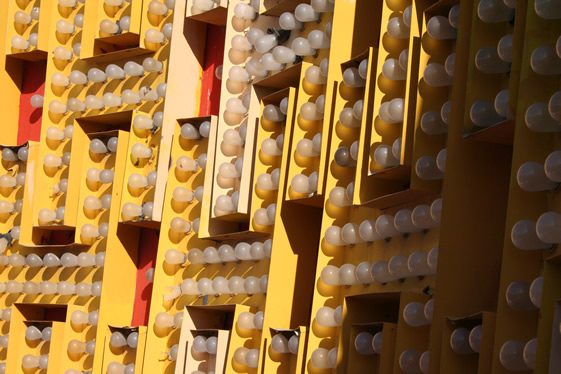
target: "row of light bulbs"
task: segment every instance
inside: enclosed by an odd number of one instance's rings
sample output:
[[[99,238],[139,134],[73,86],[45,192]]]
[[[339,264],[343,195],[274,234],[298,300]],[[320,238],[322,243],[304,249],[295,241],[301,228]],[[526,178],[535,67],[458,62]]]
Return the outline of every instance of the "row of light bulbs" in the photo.
[[[166,300],[173,300],[183,295],[193,296],[212,295],[216,296],[225,295],[233,295],[246,294],[250,296],[258,294],[264,294],[267,292],[268,278],[267,274],[260,277],[250,276],[244,278],[240,276],[233,276],[228,279],[221,276],[217,276],[211,279],[206,277],[196,280],[189,278],[184,279],[179,286],[172,287],[170,294],[166,295]]]
[[[16,281],[9,281],[4,283],[5,287],[5,292],[12,294],[41,295],[54,295],[67,296],[76,295],[80,297],[97,297],[101,296],[102,281],[98,281],[91,283],[80,282],[76,284],[65,281],[54,282],[50,281],[35,282],[31,281],[22,282]]]
[[[242,93],[250,82],[252,76],[256,78],[263,78],[269,73],[277,72],[283,69],[285,64],[294,63],[297,55],[304,56],[316,54],[316,49],[329,47],[330,24],[325,30],[315,30],[309,33],[308,38],[299,37],[294,40],[291,48],[280,45],[282,31],[276,34],[266,34],[261,30],[255,27],[250,28],[246,35],[236,35],[232,40],[232,47],[229,53],[230,61],[236,65],[230,69],[226,86],[229,92],[235,94]],[[303,22],[317,21],[320,12],[332,11],[332,5],[327,3],[318,3],[310,4],[301,4],[296,7],[294,14],[287,12],[278,19],[282,30],[289,31],[301,28]],[[224,115],[225,122],[231,126],[241,122],[247,113],[248,105],[244,105],[240,99],[231,98],[228,101]],[[252,20],[257,16],[256,11],[251,5],[241,3],[236,5],[233,23],[242,26],[237,30],[241,31],[250,25]],[[272,105],[267,106],[263,114],[263,119],[274,122],[280,122],[285,119],[287,99],[279,108]],[[282,153],[282,137],[278,137],[276,142],[272,139],[268,139],[262,144],[261,151],[266,156],[276,158]],[[220,196],[220,207],[215,207],[216,213],[220,215],[233,213],[236,209],[237,204],[228,195]],[[226,150],[225,154],[231,156],[235,153],[241,152],[244,143],[240,135],[237,140],[232,139],[231,151]],[[273,223],[262,210],[258,213],[257,223],[267,226]],[[248,59],[245,67],[237,66],[245,62],[253,51],[262,55]]]
[[[261,153],[260,159],[266,164],[273,168],[271,174],[267,173],[263,173],[257,178],[256,185],[256,189],[262,191],[275,191],[274,197],[279,186],[280,170],[280,156],[282,155],[284,140],[284,127],[281,127],[281,133],[275,138],[271,137],[266,139],[262,142],[260,151]],[[269,104],[264,107],[262,115],[262,126],[267,126],[267,122],[271,122],[275,128],[279,128],[279,125],[284,125],[286,117],[288,102],[288,98],[284,97],[278,106],[273,104]],[[268,206],[257,209],[254,213],[253,220],[255,225],[265,227],[274,225],[276,210],[276,203],[270,203]],[[269,197],[268,201],[275,199]],[[267,256],[270,257],[270,250]]]
[[[246,242],[240,242],[233,246],[227,244],[223,244],[217,248],[212,246],[208,246],[203,250],[196,248],[191,248],[186,255],[176,249],[169,249],[165,255],[165,263],[172,265],[182,265],[187,262],[190,264],[213,264],[234,262],[241,261],[258,261],[266,258],[270,258],[272,245],[271,238],[263,242],[254,242],[250,244]]]
[[[153,102],[165,99],[167,83],[161,83],[154,90],[148,86],[140,87],[138,91],[130,89],[123,90],[120,96],[111,92],[104,93],[102,98],[92,95],[87,95],[83,101],[77,98],[69,98],[66,103],[56,100],[50,101],[48,111],[57,115],[63,115],[70,111],[76,113],[84,112],[87,110],[102,110],[108,108],[112,108],[119,107],[123,105],[137,105],[143,102]],[[34,95],[32,103],[35,107],[39,107],[43,105],[43,100],[39,97]]]
[[[30,268],[54,268],[58,267],[67,268],[80,268],[103,267],[105,259],[105,252],[100,252],[94,255],[94,254],[86,252],[82,252],[77,255],[67,252],[60,257],[53,253],[47,253],[42,257],[35,253],[32,253],[26,256],[17,253],[13,253],[9,256],[3,255],[0,256],[0,264],[4,266],[8,266],[19,268],[27,266]]]
[[[323,283],[330,286],[350,286],[360,284],[368,285],[376,282],[382,284],[408,278],[424,276],[434,275],[436,271],[438,255],[438,249],[434,248],[427,253],[420,251],[416,251],[407,257],[402,255],[394,255],[387,261],[379,261],[372,263],[365,261],[355,265],[350,263],[346,263],[339,267],[332,265],[326,265],[323,269],[320,276]]]
[[[403,235],[410,234],[432,229],[438,227],[441,221],[442,199],[436,199],[430,205],[422,204],[417,206],[412,210],[406,209],[402,209],[395,213],[395,215],[383,214],[379,216],[374,220],[367,219],[358,224],[352,223],[348,223],[341,227],[333,225],[328,228],[325,233],[324,238],[328,244],[335,246],[353,245],[363,242],[371,243],[376,241],[389,239]],[[339,186],[336,195],[333,190],[329,197],[332,202],[336,201],[336,206],[343,206],[344,200],[348,200],[347,191]]]
[[[373,162],[370,166],[371,171],[376,171],[397,166],[400,164],[401,151],[401,137],[397,137],[392,144],[378,144],[373,150],[371,157]],[[395,86],[403,84],[407,76],[408,62],[408,47],[400,52],[399,58],[388,58],[384,63],[382,67],[382,76],[391,82]],[[405,40],[410,38],[411,17],[412,7],[410,4],[401,12],[389,19],[387,27],[387,35],[396,40]],[[404,114],[404,107],[405,103],[403,97],[399,97],[386,101],[382,102],[379,109],[378,116],[382,121],[388,124],[399,124],[403,122]],[[354,75],[355,79],[363,87],[367,77],[368,64],[368,60],[364,59],[360,64]],[[360,126],[360,120],[362,117],[362,111],[363,103],[361,99],[353,107],[355,127]],[[353,167],[356,163],[358,148],[358,142],[354,142],[349,149]],[[352,75],[346,71],[342,77],[347,85],[352,84],[351,79]],[[341,117],[340,122],[344,125]]]

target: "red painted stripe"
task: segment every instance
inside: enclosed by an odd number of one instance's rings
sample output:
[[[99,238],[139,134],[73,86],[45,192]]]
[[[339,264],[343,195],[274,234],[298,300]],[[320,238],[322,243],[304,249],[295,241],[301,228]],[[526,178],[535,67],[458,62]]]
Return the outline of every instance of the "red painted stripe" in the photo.
[[[207,35],[205,55],[205,59],[201,81],[201,94],[200,101],[199,116],[218,115],[219,110],[221,81],[215,76],[216,68],[223,64],[225,35],[225,27],[208,24],[207,27]]]
[[[17,143],[22,144],[30,140],[36,141],[40,140],[42,112],[41,108],[33,108],[30,103],[31,97],[35,94],[44,94],[44,89],[46,70],[46,61],[39,61],[35,62],[25,61],[23,67],[22,82],[21,91],[18,130]]]
[[[158,246],[159,232],[155,230],[147,229],[141,229],[140,231],[136,280],[136,286],[134,307],[131,326],[147,326],[153,283],[146,280],[146,272],[154,266]]]

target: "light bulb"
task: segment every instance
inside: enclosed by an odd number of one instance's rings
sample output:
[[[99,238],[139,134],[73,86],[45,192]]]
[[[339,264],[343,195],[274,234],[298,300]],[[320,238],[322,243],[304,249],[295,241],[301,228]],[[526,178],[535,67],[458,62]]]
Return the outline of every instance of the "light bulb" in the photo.
[[[500,39],[497,46],[497,53],[499,58],[506,63],[512,63],[512,57],[513,39],[512,34],[507,34]],[[495,55],[490,53],[493,57]]]
[[[357,283],[357,280],[355,272],[355,265],[346,263],[348,264],[344,264],[339,268],[338,275],[339,278],[338,283],[340,285],[350,286]]]
[[[557,121],[561,121],[561,91],[558,91],[552,95],[548,103],[548,109],[550,116],[556,120]]]
[[[412,220],[412,214],[411,210],[407,209],[402,209],[395,213],[394,220],[394,225],[397,231],[403,234],[417,232],[422,230],[415,226]]]
[[[364,285],[369,284],[373,282],[372,274],[370,272],[371,265],[370,263],[365,261],[358,264],[355,269],[356,277],[359,282],[359,283],[366,284]]]
[[[157,0],[153,0],[149,3],[148,8],[148,13],[154,15],[159,16],[163,16],[167,14],[168,10],[167,6],[163,3]]]
[[[127,341],[125,337],[121,332],[117,331],[116,331],[111,334],[109,345],[113,348],[122,348],[127,345]]]
[[[517,182],[521,189],[531,192],[536,191],[541,191],[554,190],[559,184],[548,178],[542,164],[534,162],[526,162],[519,167],[517,174]]]
[[[114,94],[110,92],[108,92],[103,95],[103,106],[108,107],[106,108],[118,107],[122,105],[122,100],[119,96]]]
[[[279,333],[277,333],[272,337],[271,342],[271,348],[274,352],[282,354],[289,353],[288,340],[285,336]]]
[[[148,184],[148,180],[146,176],[138,174],[139,173],[134,173],[129,176],[128,180],[128,184],[129,188],[134,189],[143,189],[147,188]]]
[[[282,30],[298,30],[302,28],[302,23],[298,20],[296,18],[293,13],[289,12],[285,12],[280,15],[279,20],[279,24]]]
[[[557,231],[561,225],[561,215],[557,213],[553,212],[546,212],[541,215],[538,219],[536,223],[536,234],[540,240],[546,243],[552,244],[556,244],[561,242],[561,235],[558,234]]]
[[[341,239],[344,243],[348,245],[352,245],[356,244],[361,241],[360,237],[358,234],[359,226],[353,223],[347,223],[342,227],[341,232]]]
[[[451,334],[449,343],[452,351],[458,354],[469,354],[473,353],[469,343],[469,339],[470,331],[465,328],[461,327],[453,330]]]
[[[536,74],[545,75],[556,75],[561,74],[561,59],[556,53],[555,48],[548,46],[539,46],[533,50],[531,55],[530,64],[533,70]]]
[[[420,371],[419,361],[421,356],[419,352],[413,349],[407,349],[402,352],[399,356],[399,366],[403,373],[408,374],[412,374],[419,373]]]
[[[397,166],[400,164],[400,160],[394,157],[392,153],[392,148],[389,146],[384,144],[380,144],[375,149],[373,157],[376,164],[383,168],[388,168]]]
[[[27,370],[34,369],[39,367],[39,357],[28,354],[27,354],[23,356],[22,361],[22,367]]]
[[[433,218],[431,214],[431,207],[422,203],[421,205],[416,206],[413,210],[411,215],[414,225],[420,229],[424,230],[433,228],[438,227],[438,223]]]
[[[257,39],[254,44],[256,51],[263,54],[270,51],[273,48],[277,46],[277,39],[275,35],[271,34],[264,34]]]
[[[393,17],[389,19],[387,26],[387,32],[390,37],[397,39],[409,39],[410,29],[401,17]]]
[[[475,58],[475,63],[477,68],[482,72],[488,74],[497,74],[506,73],[510,71],[510,63],[503,61],[495,48],[482,48],[477,51]]]
[[[334,160],[336,164],[340,167],[354,167],[356,164],[352,158],[350,154],[350,152],[349,148],[345,146],[341,146],[335,151]]]
[[[28,14],[23,11],[16,11],[14,15],[14,22],[17,24],[26,26],[30,24],[32,20],[32,19],[31,15]]]
[[[316,21],[319,19],[319,15],[310,4],[300,4],[295,7],[294,15],[297,20],[301,22],[311,22]]]
[[[152,148],[142,143],[135,143],[132,148],[131,151],[131,155],[133,159],[133,162],[137,163],[139,160],[143,160],[148,159],[152,157]]]
[[[513,225],[511,232],[511,239],[513,244],[519,249],[526,250],[530,250],[549,249],[551,245],[542,241],[538,236],[536,229],[536,225],[533,221],[529,220],[520,220]]]
[[[315,29],[317,30],[313,30],[308,34],[307,38],[309,43],[312,48],[317,49],[325,49],[330,47],[330,39],[325,32]]]
[[[75,25],[63,19],[61,19],[56,22],[55,27],[57,32],[61,34],[73,34],[75,31]]]
[[[335,266],[331,265],[326,265],[322,270],[320,276],[321,281],[325,284],[331,286],[338,286],[339,284],[339,270],[340,269]]]
[[[443,178],[443,173],[438,169],[435,157],[429,156],[421,156],[417,161],[415,166],[415,170],[418,177],[425,180],[437,180]]]
[[[122,208],[122,216],[124,221],[136,220],[137,219],[142,215],[142,209],[139,205],[132,203],[128,202],[130,203],[125,203]]]
[[[525,344],[522,341],[508,340],[501,346],[499,353],[499,359],[502,366],[506,369],[512,371],[525,371],[530,370],[524,361],[523,353]]]
[[[423,75],[423,79],[429,86],[434,87],[443,87],[451,85],[452,81],[451,77],[446,70],[444,65],[439,63],[429,63],[425,68]]]
[[[195,296],[199,295],[199,291],[197,282],[194,280],[189,278],[184,280],[183,280],[181,284],[180,285],[180,289],[182,294],[191,296]]]
[[[354,347],[357,352],[361,355],[371,355],[375,353],[372,346],[372,342],[373,336],[369,332],[363,331],[357,334],[354,340]]]
[[[245,330],[251,330],[255,329],[254,318],[254,314],[249,312],[243,312],[239,314],[239,316],[237,322],[238,327]]]
[[[524,347],[523,354],[523,358],[525,363],[527,367],[531,369],[535,369],[536,364],[537,344],[537,338],[533,338],[526,343]]]
[[[457,29],[460,23],[460,4],[457,4],[452,7],[448,13],[448,21],[453,28]]]
[[[543,287],[544,279],[541,275],[540,277],[535,278],[532,282],[529,289],[529,296],[532,303],[536,308],[541,308],[542,301]]]
[[[406,71],[399,64],[398,59],[390,58],[384,62],[382,69],[382,73],[384,77],[390,80],[397,81],[401,81],[406,79]],[[367,66],[361,68],[362,64],[359,67],[359,75],[364,79],[366,79],[366,72]]]
[[[473,352],[477,352],[478,354],[480,351],[481,343],[482,329],[482,325],[478,325],[471,329],[469,333],[468,342],[469,342],[469,346]]]
[[[338,350],[337,348],[333,348],[328,351],[327,360],[327,367],[333,369],[335,368],[337,364]]]
[[[359,235],[361,239],[367,242],[372,242],[381,239],[381,238],[375,229],[375,221],[369,220],[365,220],[360,223],[359,228]]]
[[[197,171],[198,169],[198,165],[196,161],[191,158],[187,156],[180,156],[176,161],[176,169],[181,172],[188,172],[193,173]]]
[[[536,309],[530,298],[529,294],[529,290],[530,286],[528,282],[524,281],[512,281],[508,286],[505,293],[505,297],[508,305],[513,309],[518,310],[531,310]]]
[[[155,29],[151,28],[150,28],[146,31],[145,36],[146,43],[147,42],[153,44],[163,44],[165,41],[165,35],[161,32]]]
[[[312,366],[318,369],[325,369],[329,368],[328,355],[328,350],[324,348],[318,348],[312,352],[311,358],[311,362]]]
[[[375,222],[375,229],[377,233],[380,237],[384,239],[388,239],[394,236],[398,236],[399,232],[396,228],[394,222],[394,217],[390,215],[380,215]]]
[[[308,39],[301,37],[297,37],[292,41],[291,48],[294,53],[299,56],[311,56],[316,54],[316,49],[312,48]],[[306,4],[299,4],[302,5],[308,5]],[[278,60],[277,60],[279,62],[283,62]]]
[[[188,233],[191,229],[191,223],[180,217],[175,217],[171,220],[170,225],[170,230],[176,233],[184,234]]]
[[[525,121],[526,125],[530,130],[538,132],[557,132],[561,131],[561,123],[552,118],[549,112],[547,104],[542,102],[538,102],[530,105],[527,109],[525,113]]]
[[[478,16],[483,22],[490,23],[507,22],[511,20],[514,14],[514,9],[507,7],[503,1],[491,0],[481,0],[478,5],[477,10]]]
[[[359,71],[357,68],[353,67],[348,67],[350,68],[345,69],[343,73],[343,80],[346,85],[350,87],[364,87],[366,82],[365,79],[360,76]]]
[[[456,30],[450,23],[447,17],[439,16],[433,16],[428,20],[427,25],[427,31],[431,38],[438,40],[456,39]]]
[[[48,225],[54,223],[56,219],[56,212],[53,210],[44,208],[39,211],[39,216],[38,220],[40,225]]]

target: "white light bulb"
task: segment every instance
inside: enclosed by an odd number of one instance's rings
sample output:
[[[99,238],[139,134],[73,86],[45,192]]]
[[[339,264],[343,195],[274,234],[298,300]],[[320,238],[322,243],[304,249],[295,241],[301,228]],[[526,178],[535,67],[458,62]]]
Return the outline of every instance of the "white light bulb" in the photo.
[[[470,331],[465,328],[461,327],[453,330],[451,334],[449,343],[452,351],[458,354],[469,354],[473,353],[469,343],[469,339]]]
[[[387,32],[390,37],[397,39],[409,39],[410,29],[401,17],[393,17],[389,19],[387,26]]]
[[[506,369],[512,371],[525,371],[530,370],[524,361],[523,353],[525,344],[522,341],[508,340],[501,346],[499,353],[499,359],[502,366]]]
[[[540,102],[529,105],[527,109],[525,115],[525,121],[526,125],[530,130],[538,132],[557,132],[561,131],[561,123],[550,116],[547,104]]]
[[[557,213],[553,212],[546,212],[541,215],[538,219],[536,223],[536,234],[540,240],[546,243],[553,244],[557,244],[561,242],[561,236],[557,232],[561,226],[561,215]]]
[[[319,19],[319,15],[310,4],[300,4],[296,6],[294,13],[296,19],[301,22],[311,22],[316,21]]]
[[[421,156],[417,161],[415,166],[415,170],[418,177],[425,180],[437,180],[443,178],[443,173],[438,169],[435,157],[429,156]]]
[[[311,362],[312,366],[318,369],[325,369],[329,368],[328,355],[328,350],[324,348],[318,348],[312,352],[311,358]]]
[[[427,33],[434,39],[439,40],[456,39],[456,30],[450,23],[448,17],[438,16],[433,16],[428,20],[427,25]]]
[[[514,245],[519,249],[526,250],[530,250],[549,249],[551,245],[542,241],[538,236],[536,230],[536,225],[534,221],[528,220],[522,220],[515,223],[512,228],[511,233],[511,240]]]
[[[301,37],[296,37],[292,42],[291,47],[294,53],[299,56],[311,56],[316,54],[316,49],[312,48],[308,39]],[[306,4],[299,4],[302,5],[308,5]]]
[[[517,182],[521,189],[531,192],[536,191],[546,191],[555,189],[559,184],[549,179],[544,169],[544,165],[534,162],[526,162],[519,167],[517,174]]]
[[[531,55],[530,64],[533,70],[536,74],[545,75],[556,75],[561,74],[561,59],[556,53],[555,48],[548,46],[539,46],[533,50]]]
[[[419,352],[413,349],[408,349],[400,353],[399,359],[399,366],[401,370],[402,370],[404,374],[415,374],[420,372],[420,367],[419,362],[421,356]]]
[[[530,284],[525,281],[512,281],[508,286],[505,293],[505,297],[508,305],[515,310],[531,310],[536,309],[530,298],[529,292]]]
[[[425,68],[423,75],[423,79],[429,86],[434,87],[443,87],[451,85],[452,81],[451,77],[446,70],[444,65],[439,63],[429,63]]]
[[[297,30],[302,28],[302,23],[296,19],[296,18],[293,13],[289,12],[285,12],[280,15],[279,20],[279,24],[282,30]]]
[[[478,15],[480,19],[484,22],[489,23],[508,22],[513,18],[514,14],[514,9],[508,8],[503,1],[491,0],[481,0],[478,5],[477,10]]]
[[[482,72],[488,74],[499,74],[506,73],[510,71],[510,63],[503,61],[495,48],[482,48],[477,51],[475,58],[475,63],[477,68]]]
[[[529,289],[529,296],[532,303],[536,308],[541,308],[542,300],[543,289],[544,279],[541,275],[540,277],[535,278],[532,282]]]

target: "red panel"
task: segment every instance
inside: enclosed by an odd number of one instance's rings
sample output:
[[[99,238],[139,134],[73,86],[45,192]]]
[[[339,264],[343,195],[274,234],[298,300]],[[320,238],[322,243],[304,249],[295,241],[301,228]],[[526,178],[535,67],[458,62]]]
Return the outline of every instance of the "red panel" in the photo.
[[[37,62],[25,62],[22,80],[22,86],[20,98],[20,105],[18,131],[18,135],[17,140],[18,144],[22,144],[30,140],[38,141],[40,139],[42,111],[41,108],[33,108],[30,103],[31,97],[35,94],[44,94],[44,89],[46,70],[46,61],[39,61]]]
[[[199,116],[218,115],[219,110],[221,81],[215,76],[216,68],[222,65],[224,56],[225,27],[208,24],[207,27],[207,35],[205,55],[205,59],[201,81],[201,94]]]
[[[154,267],[157,252],[159,232],[155,230],[145,229],[141,229],[139,235],[138,260],[137,267],[136,284],[135,301],[131,326],[147,325],[151,299],[152,289],[153,284],[146,279],[146,273],[150,268]]]

